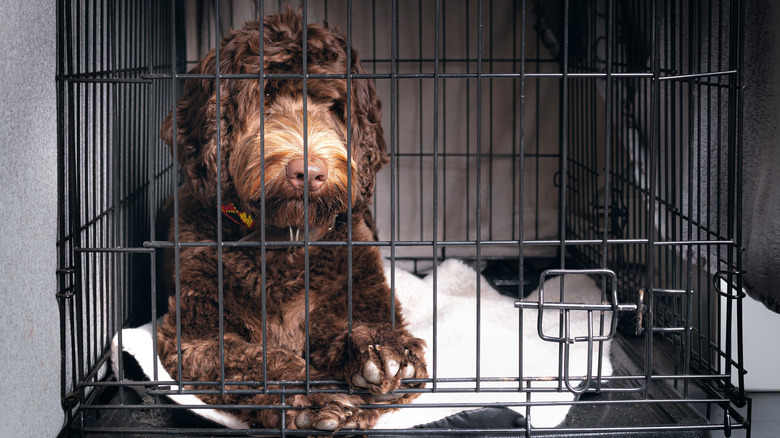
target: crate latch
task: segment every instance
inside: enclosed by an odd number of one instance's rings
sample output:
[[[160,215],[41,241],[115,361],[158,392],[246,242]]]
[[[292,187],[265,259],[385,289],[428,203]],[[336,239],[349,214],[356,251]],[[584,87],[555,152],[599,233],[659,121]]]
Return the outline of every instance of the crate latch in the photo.
[[[551,269],[543,272],[540,277],[538,301],[515,301],[515,307],[523,309],[538,309],[537,332],[541,339],[561,344],[563,348],[563,379],[567,389],[573,393],[580,394],[591,388],[601,387],[594,383],[593,372],[594,343],[609,341],[615,336],[619,312],[631,311],[640,313],[637,317],[637,331],[641,331],[642,318],[641,314],[644,310],[643,297],[641,293],[637,304],[620,304],[617,295],[617,279],[614,271],[607,269]],[[566,302],[565,287],[562,287],[558,301],[545,300],[545,282],[548,277],[562,276],[564,282],[566,275],[575,275],[600,276],[605,279],[604,288],[600,302],[588,303]],[[584,341],[588,344],[587,357],[587,371],[584,382],[579,378],[573,379],[569,372],[570,345]],[[588,329],[586,334],[571,334],[571,312],[587,312]],[[549,319],[557,314],[560,319],[560,328],[557,336],[547,333],[543,330],[545,314]],[[594,315],[609,318],[609,330],[605,330],[604,322],[600,323],[598,333],[594,333]],[[571,381],[576,379],[577,385]]]

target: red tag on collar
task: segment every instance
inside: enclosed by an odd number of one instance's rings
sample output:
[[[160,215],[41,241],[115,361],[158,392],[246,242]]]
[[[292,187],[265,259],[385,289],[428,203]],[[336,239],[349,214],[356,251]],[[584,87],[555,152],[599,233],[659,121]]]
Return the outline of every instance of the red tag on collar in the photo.
[[[254,221],[251,215],[245,212],[240,211],[235,207],[233,203],[229,203],[222,206],[222,211],[224,215],[239,225],[243,226],[250,230],[254,229]]]

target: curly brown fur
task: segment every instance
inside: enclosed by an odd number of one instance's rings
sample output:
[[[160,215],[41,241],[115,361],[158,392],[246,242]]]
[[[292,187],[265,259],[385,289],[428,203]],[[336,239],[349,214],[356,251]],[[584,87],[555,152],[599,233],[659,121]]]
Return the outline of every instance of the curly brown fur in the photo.
[[[179,251],[180,297],[172,296],[158,336],[158,353],[167,372],[188,382],[226,382],[226,392],[199,395],[206,403],[251,405],[261,408],[234,411],[241,419],[256,426],[313,429],[371,428],[384,410],[358,407],[384,402],[409,403],[417,394],[397,390],[423,387],[422,383],[408,384],[401,380],[428,378],[423,356],[424,342],[407,332],[399,302],[394,302],[384,276],[380,253],[375,246],[353,246],[350,254],[345,246],[309,246],[307,260],[300,244],[291,248],[225,247],[222,252],[222,295],[220,304],[217,250],[214,246],[182,246]],[[269,241],[273,230],[305,227],[304,196],[308,196],[310,240],[347,241],[350,221],[353,241],[375,240],[369,209],[377,170],[388,161],[381,125],[381,109],[371,79],[352,79],[349,91],[345,79],[308,79],[305,99],[301,79],[220,79],[218,111],[215,79],[189,79],[176,110],[176,136],[171,115],[164,121],[160,135],[171,148],[175,137],[177,156],[187,180],[179,191],[179,241],[184,242],[214,242],[218,234],[217,189],[219,184],[223,204],[230,202],[265,223]],[[303,27],[299,13],[289,11],[263,19],[263,67],[266,73],[301,73]],[[345,35],[326,26],[312,24],[307,27],[308,74],[366,73],[353,50],[349,67]],[[259,74],[259,23],[250,21],[243,29],[231,33],[220,43],[220,74]],[[291,183],[290,162],[303,156],[303,108],[307,114],[308,159],[327,165],[327,181],[306,193]],[[306,331],[308,326],[309,379],[331,381],[311,389],[342,389],[338,392],[298,393],[284,396],[291,409],[278,409],[282,402],[278,384],[268,384],[269,393],[261,393],[262,381],[303,381],[306,377]],[[222,218],[222,240],[234,242],[251,235],[249,229]],[[216,53],[212,50],[190,73],[215,74]],[[185,389],[221,389],[221,385],[184,385]],[[351,151],[347,151],[347,118],[351,128]],[[303,389],[299,383],[284,386],[288,389]],[[217,181],[218,153],[222,179]],[[219,117],[219,149],[217,145],[217,113]],[[174,273],[165,274],[169,286]],[[171,270],[172,259],[162,264]],[[220,325],[224,335],[220,349]]]

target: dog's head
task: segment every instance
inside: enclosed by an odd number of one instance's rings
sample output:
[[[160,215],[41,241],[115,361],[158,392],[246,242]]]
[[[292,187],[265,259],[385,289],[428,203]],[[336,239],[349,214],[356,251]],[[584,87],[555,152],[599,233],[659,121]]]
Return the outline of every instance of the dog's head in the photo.
[[[260,219],[262,202],[266,205],[266,224],[277,227],[304,226],[304,198],[308,197],[309,225],[320,225],[347,211],[350,203],[354,215],[362,215],[371,201],[376,173],[387,161],[386,148],[381,125],[381,107],[371,79],[345,79],[348,70],[353,74],[366,73],[355,51],[347,55],[347,40],[343,34],[324,25],[310,24],[306,30],[306,72],[310,75],[340,75],[340,78],[307,78],[305,95],[302,78],[269,78],[263,82],[256,78],[220,78],[218,89],[214,77],[188,79],[176,109],[177,158],[193,195],[207,206],[216,204],[218,164],[221,168],[221,190],[223,202],[237,202],[244,211]],[[288,10],[277,16],[267,16],[263,22],[262,68],[266,74],[300,74],[303,70],[303,27],[300,13]],[[260,74],[260,27],[258,22],[248,22],[243,29],[232,32],[222,40],[219,53],[219,74]],[[215,75],[218,54],[213,49],[189,73]],[[161,137],[173,149],[173,112],[162,122]]]

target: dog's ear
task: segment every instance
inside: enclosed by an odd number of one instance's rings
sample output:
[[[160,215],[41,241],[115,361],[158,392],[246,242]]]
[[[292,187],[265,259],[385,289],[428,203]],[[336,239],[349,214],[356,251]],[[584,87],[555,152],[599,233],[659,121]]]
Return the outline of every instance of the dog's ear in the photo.
[[[213,79],[188,79],[185,84],[183,94],[176,104],[176,158],[180,164],[187,184],[195,197],[207,204],[216,197],[217,151],[215,137],[216,129],[214,113],[216,104]],[[215,74],[215,53],[212,49],[188,74]],[[174,154],[173,110],[171,111],[162,123],[160,136]]]
[[[360,78],[352,79],[351,90],[351,98],[352,114],[351,119],[353,156],[358,162],[358,177],[360,181],[362,198],[368,203],[371,199],[374,191],[375,175],[389,160],[381,122],[381,103],[376,93],[373,79]],[[356,50],[351,51],[351,74],[366,74],[367,72],[360,62]]]

